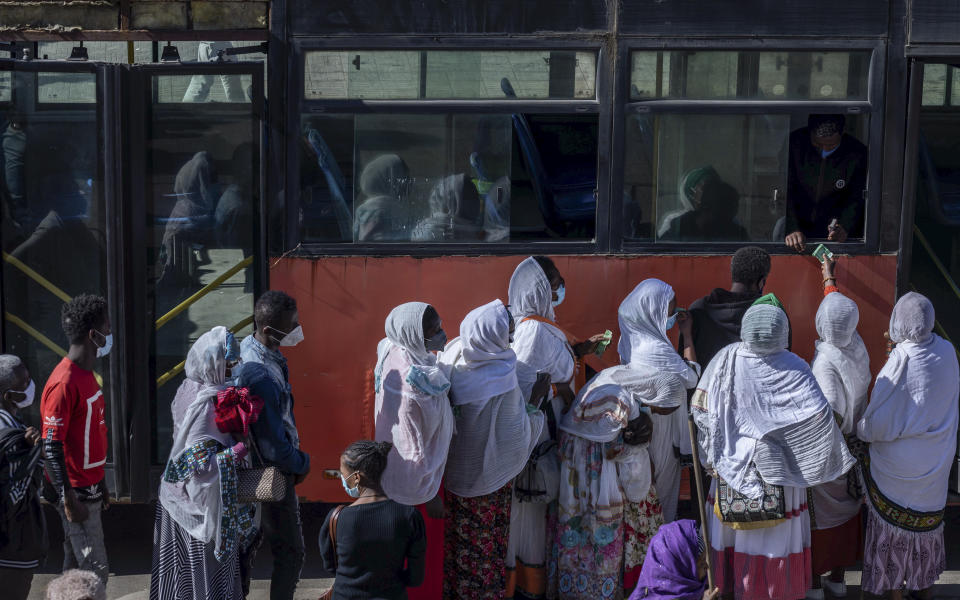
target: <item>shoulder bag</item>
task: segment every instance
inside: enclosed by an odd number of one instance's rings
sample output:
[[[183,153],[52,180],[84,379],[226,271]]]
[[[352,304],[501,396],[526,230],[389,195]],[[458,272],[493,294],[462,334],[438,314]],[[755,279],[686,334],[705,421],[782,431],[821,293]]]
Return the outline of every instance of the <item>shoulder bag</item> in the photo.
[[[276,466],[266,466],[259,452],[256,444],[251,435],[250,440],[252,453],[262,466],[250,468],[237,469],[237,489],[238,501],[242,503],[271,502],[278,502],[284,500],[287,489],[287,478]]]
[[[346,505],[341,504],[335,507],[332,511],[328,527],[329,535],[333,549],[334,571],[334,577],[335,577],[338,564],[337,550],[336,533],[338,519],[342,510]],[[332,600],[333,586],[324,593],[318,600]]]

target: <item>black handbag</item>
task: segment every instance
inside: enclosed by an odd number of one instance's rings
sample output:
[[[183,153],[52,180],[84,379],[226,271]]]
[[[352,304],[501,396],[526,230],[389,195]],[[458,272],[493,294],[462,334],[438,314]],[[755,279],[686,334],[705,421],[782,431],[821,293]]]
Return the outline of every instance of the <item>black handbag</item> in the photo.
[[[783,486],[763,483],[763,496],[758,499],[746,497],[731,487],[722,479],[717,478],[717,506],[721,519],[725,523],[755,523],[784,520],[785,516],[785,499]]]

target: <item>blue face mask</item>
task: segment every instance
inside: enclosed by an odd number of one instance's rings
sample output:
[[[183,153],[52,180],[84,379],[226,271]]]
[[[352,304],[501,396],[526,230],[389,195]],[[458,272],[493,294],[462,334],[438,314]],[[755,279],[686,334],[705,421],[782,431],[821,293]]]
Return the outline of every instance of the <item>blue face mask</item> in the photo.
[[[345,491],[350,497],[354,498],[358,498],[360,495],[360,491],[359,480],[355,487],[348,487],[347,483],[347,479],[355,474],[355,473],[345,478],[341,472],[342,485]]]
[[[556,293],[557,293],[557,299],[552,301],[552,306],[555,307],[561,305],[564,300],[565,296],[565,285],[561,285],[558,289]]]
[[[821,152],[822,158],[826,158],[832,154],[837,150],[839,146],[838,146],[830,150],[821,150]]]
[[[676,323],[677,319],[677,313],[673,313],[668,319],[666,325],[666,330],[668,331],[674,327]]]

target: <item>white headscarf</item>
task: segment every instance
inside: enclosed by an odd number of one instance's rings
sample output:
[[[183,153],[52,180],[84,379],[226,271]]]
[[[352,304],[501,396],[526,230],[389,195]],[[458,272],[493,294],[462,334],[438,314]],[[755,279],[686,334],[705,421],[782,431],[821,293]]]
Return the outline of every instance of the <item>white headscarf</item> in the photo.
[[[929,300],[920,294],[908,293],[895,305],[890,322],[891,337],[898,343],[877,378],[869,404],[857,426],[858,437],[870,443],[871,473],[881,491],[902,506],[924,512],[942,509],[946,501],[948,478],[955,454],[958,423],[957,397],[960,392],[960,372],[954,347],[944,339],[932,333],[934,312]]]
[[[175,435],[168,462],[176,461],[188,447],[211,438],[226,447],[234,444],[231,434],[218,431],[215,421],[215,400],[218,392],[224,388],[227,352],[231,350],[239,356],[239,345],[225,327],[216,327],[200,337],[191,348],[186,359],[185,372],[187,378],[179,388],[171,408],[175,421]],[[180,483],[161,482],[159,493],[160,502],[174,520],[193,537],[205,543],[215,540],[219,549],[221,519],[223,512],[220,489],[220,477],[216,461],[211,461],[207,466],[199,469],[191,477]]]
[[[856,423],[865,407],[871,378],[869,366],[869,355],[862,339],[856,330],[859,320],[859,310],[854,301],[838,292],[832,292],[823,299],[816,315],[816,328],[820,338],[816,343],[816,350],[812,365],[812,371],[832,408],[842,419],[841,428],[844,434],[854,433]]]
[[[907,342],[922,343],[931,335],[935,325],[935,314],[933,305],[926,297],[915,292],[908,292],[896,304],[892,313],[889,328],[889,335],[895,343]]]
[[[743,342],[728,345],[711,362],[694,397],[694,415],[705,438],[704,458],[730,486],[748,497],[761,497],[763,483],[795,487],[808,487],[835,480],[853,466],[854,462],[833,417],[833,412],[808,366],[802,359],[786,350],[788,325],[786,314],[776,306],[761,304],[749,308],[743,319]]]
[[[453,365],[450,395],[452,404],[457,405],[484,402],[492,397],[504,394],[518,387],[516,371],[516,355],[509,345],[509,330],[510,316],[502,301],[498,299],[473,310],[465,318],[460,327],[461,336],[448,345],[452,347],[456,341],[458,357]]]
[[[376,402],[375,409],[376,440],[393,442],[382,481],[383,489],[391,499],[403,504],[416,505],[429,501],[436,495],[441,482],[454,425],[453,416],[448,397],[449,381],[437,363],[436,356],[425,349],[422,319],[428,304],[412,302],[395,307],[387,318],[385,328],[387,337],[378,344],[378,361],[375,373]]]
[[[670,302],[675,296],[672,287],[659,279],[647,279],[639,284],[622,302],[618,311],[618,319],[621,335],[618,345],[618,351],[623,364],[643,363],[665,372],[681,376],[689,389],[696,385],[698,370],[683,359],[672,346],[666,334],[666,325],[670,315],[667,314]]]
[[[532,256],[519,263],[510,279],[508,291],[508,298],[511,312],[517,320],[533,315],[542,317],[552,321],[556,320],[552,302],[552,290],[550,282],[543,270]]]

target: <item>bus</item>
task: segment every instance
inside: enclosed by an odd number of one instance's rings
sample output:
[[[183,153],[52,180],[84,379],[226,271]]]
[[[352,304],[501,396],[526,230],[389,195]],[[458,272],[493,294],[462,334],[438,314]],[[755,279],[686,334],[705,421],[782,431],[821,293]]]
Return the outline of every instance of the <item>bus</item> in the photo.
[[[580,336],[617,329],[617,306],[638,281],[655,276],[673,285],[681,306],[729,283],[729,255],[745,244],[763,246],[774,258],[766,289],[781,297],[792,320],[792,350],[810,360],[815,340],[814,316],[822,295],[820,264],[807,252],[784,246],[793,134],[803,131],[812,115],[841,115],[845,134],[863,146],[862,213],[848,240],[826,243],[839,258],[839,287],[857,302],[874,373],[885,361],[884,333],[896,298],[912,288],[930,296],[938,310],[938,333],[960,342],[960,287],[960,7],[944,0],[657,1],[563,0],[496,1],[272,0],[265,29],[0,31],[0,170],[3,350],[23,356],[39,384],[66,350],[58,318],[62,303],[83,292],[103,293],[109,300],[116,349],[101,365],[110,433],[109,484],[115,496],[135,503],[153,500],[171,442],[170,407],[190,344],[215,324],[249,335],[254,298],[268,288],[285,290],[297,300],[306,342],[286,351],[303,447],[312,457],[312,475],[297,489],[304,502],[342,502],[341,483],[321,477],[351,440],[373,437],[375,350],[390,308],[417,299],[435,305],[451,335],[469,309],[505,295],[513,268],[528,255],[550,255],[565,278],[568,294],[556,313],[562,326]],[[675,225],[707,205],[684,185],[697,173],[709,173],[735,190],[714,212],[699,213],[692,231]],[[598,369],[619,361],[613,348],[591,365]],[[38,421],[38,402],[28,416]]]

